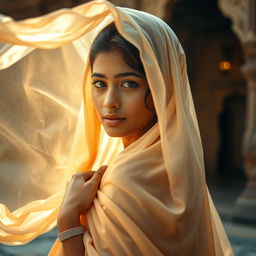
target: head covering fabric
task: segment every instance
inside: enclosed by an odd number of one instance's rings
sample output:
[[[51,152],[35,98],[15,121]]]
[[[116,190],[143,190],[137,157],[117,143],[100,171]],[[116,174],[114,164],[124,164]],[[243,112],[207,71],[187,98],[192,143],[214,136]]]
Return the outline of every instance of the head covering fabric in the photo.
[[[0,39],[2,43],[0,51],[1,82],[0,97],[7,100],[0,104],[0,135],[4,143],[0,153],[3,152],[1,174],[6,180],[9,197],[0,196],[4,203],[0,205],[0,242],[11,245],[22,244],[30,241],[40,234],[49,230],[55,225],[66,182],[75,171],[95,169],[104,164],[108,165],[96,197],[86,216],[88,229],[84,236],[86,255],[188,255],[229,256],[234,254],[210,196],[205,180],[203,153],[197,120],[187,75],[185,53],[171,28],[160,19],[148,13],[126,8],[116,7],[106,1],[93,1],[72,9],[65,9],[40,17],[17,22],[4,16],[0,25]],[[91,72],[88,56],[92,42],[100,31],[111,22],[114,22],[120,34],[138,48],[152,95],[158,119],[157,123],[140,138],[123,150],[121,138],[109,138],[98,121],[92,102],[90,82]],[[49,255],[63,255],[61,244],[56,240]],[[25,181],[11,181],[9,172],[22,176]],[[15,200],[10,200],[18,184],[23,190]],[[10,109],[9,114],[5,114],[6,109]],[[10,207],[16,210],[11,213]]]

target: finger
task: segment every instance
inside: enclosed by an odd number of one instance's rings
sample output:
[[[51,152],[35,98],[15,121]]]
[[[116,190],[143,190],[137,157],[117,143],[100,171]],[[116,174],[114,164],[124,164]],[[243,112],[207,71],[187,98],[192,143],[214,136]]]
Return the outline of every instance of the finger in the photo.
[[[85,181],[89,181],[87,180],[91,179],[95,172],[93,171],[87,171],[83,173],[83,177]]]
[[[85,181],[89,180],[93,175],[95,172],[93,171],[84,171],[86,172],[81,172],[73,174],[72,178],[71,179],[71,180],[78,179],[83,179]]]
[[[107,166],[103,166],[101,167],[95,172],[94,172],[95,174],[93,176],[89,181],[89,182],[94,184],[94,186],[98,187],[103,175],[107,168]]]
[[[103,175],[106,170],[108,166],[106,165],[104,165],[100,167],[96,172],[102,174]]]
[[[101,180],[102,177],[107,168],[107,166],[102,166],[96,171],[94,176],[97,176],[94,178],[99,179]]]

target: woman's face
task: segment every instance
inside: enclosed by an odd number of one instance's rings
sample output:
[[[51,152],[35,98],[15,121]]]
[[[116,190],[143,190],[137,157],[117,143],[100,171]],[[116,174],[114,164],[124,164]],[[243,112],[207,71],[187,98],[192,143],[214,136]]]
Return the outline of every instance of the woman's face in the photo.
[[[95,109],[98,117],[108,135],[112,137],[122,137],[123,141],[125,147],[132,143],[147,131],[153,125],[152,121],[155,115],[153,101],[150,93],[147,99],[147,105],[153,112],[146,107],[144,99],[148,86],[145,76],[139,73],[125,63],[119,50],[114,49],[108,52],[100,52],[96,57],[92,67],[92,96]]]

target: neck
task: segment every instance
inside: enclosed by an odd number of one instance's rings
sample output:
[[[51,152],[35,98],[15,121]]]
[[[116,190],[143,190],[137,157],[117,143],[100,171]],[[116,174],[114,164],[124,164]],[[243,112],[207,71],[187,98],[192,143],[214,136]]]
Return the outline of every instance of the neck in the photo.
[[[122,137],[122,139],[124,147],[125,148],[127,147],[138,139],[143,135],[143,133],[141,134],[131,134],[124,137]]]
[[[138,139],[143,135],[151,128],[152,128],[157,121],[157,120],[155,117],[145,128],[140,131],[133,133],[123,137],[122,138],[123,144],[125,149],[127,147]]]

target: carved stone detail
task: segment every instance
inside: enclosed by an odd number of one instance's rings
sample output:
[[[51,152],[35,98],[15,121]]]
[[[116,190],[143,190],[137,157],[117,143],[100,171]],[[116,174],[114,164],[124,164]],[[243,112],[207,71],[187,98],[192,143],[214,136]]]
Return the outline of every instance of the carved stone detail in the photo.
[[[245,39],[246,35],[245,36],[246,18],[246,1],[248,0],[219,0],[219,7],[223,14],[228,17],[232,20],[232,27],[234,31],[242,42]]]

